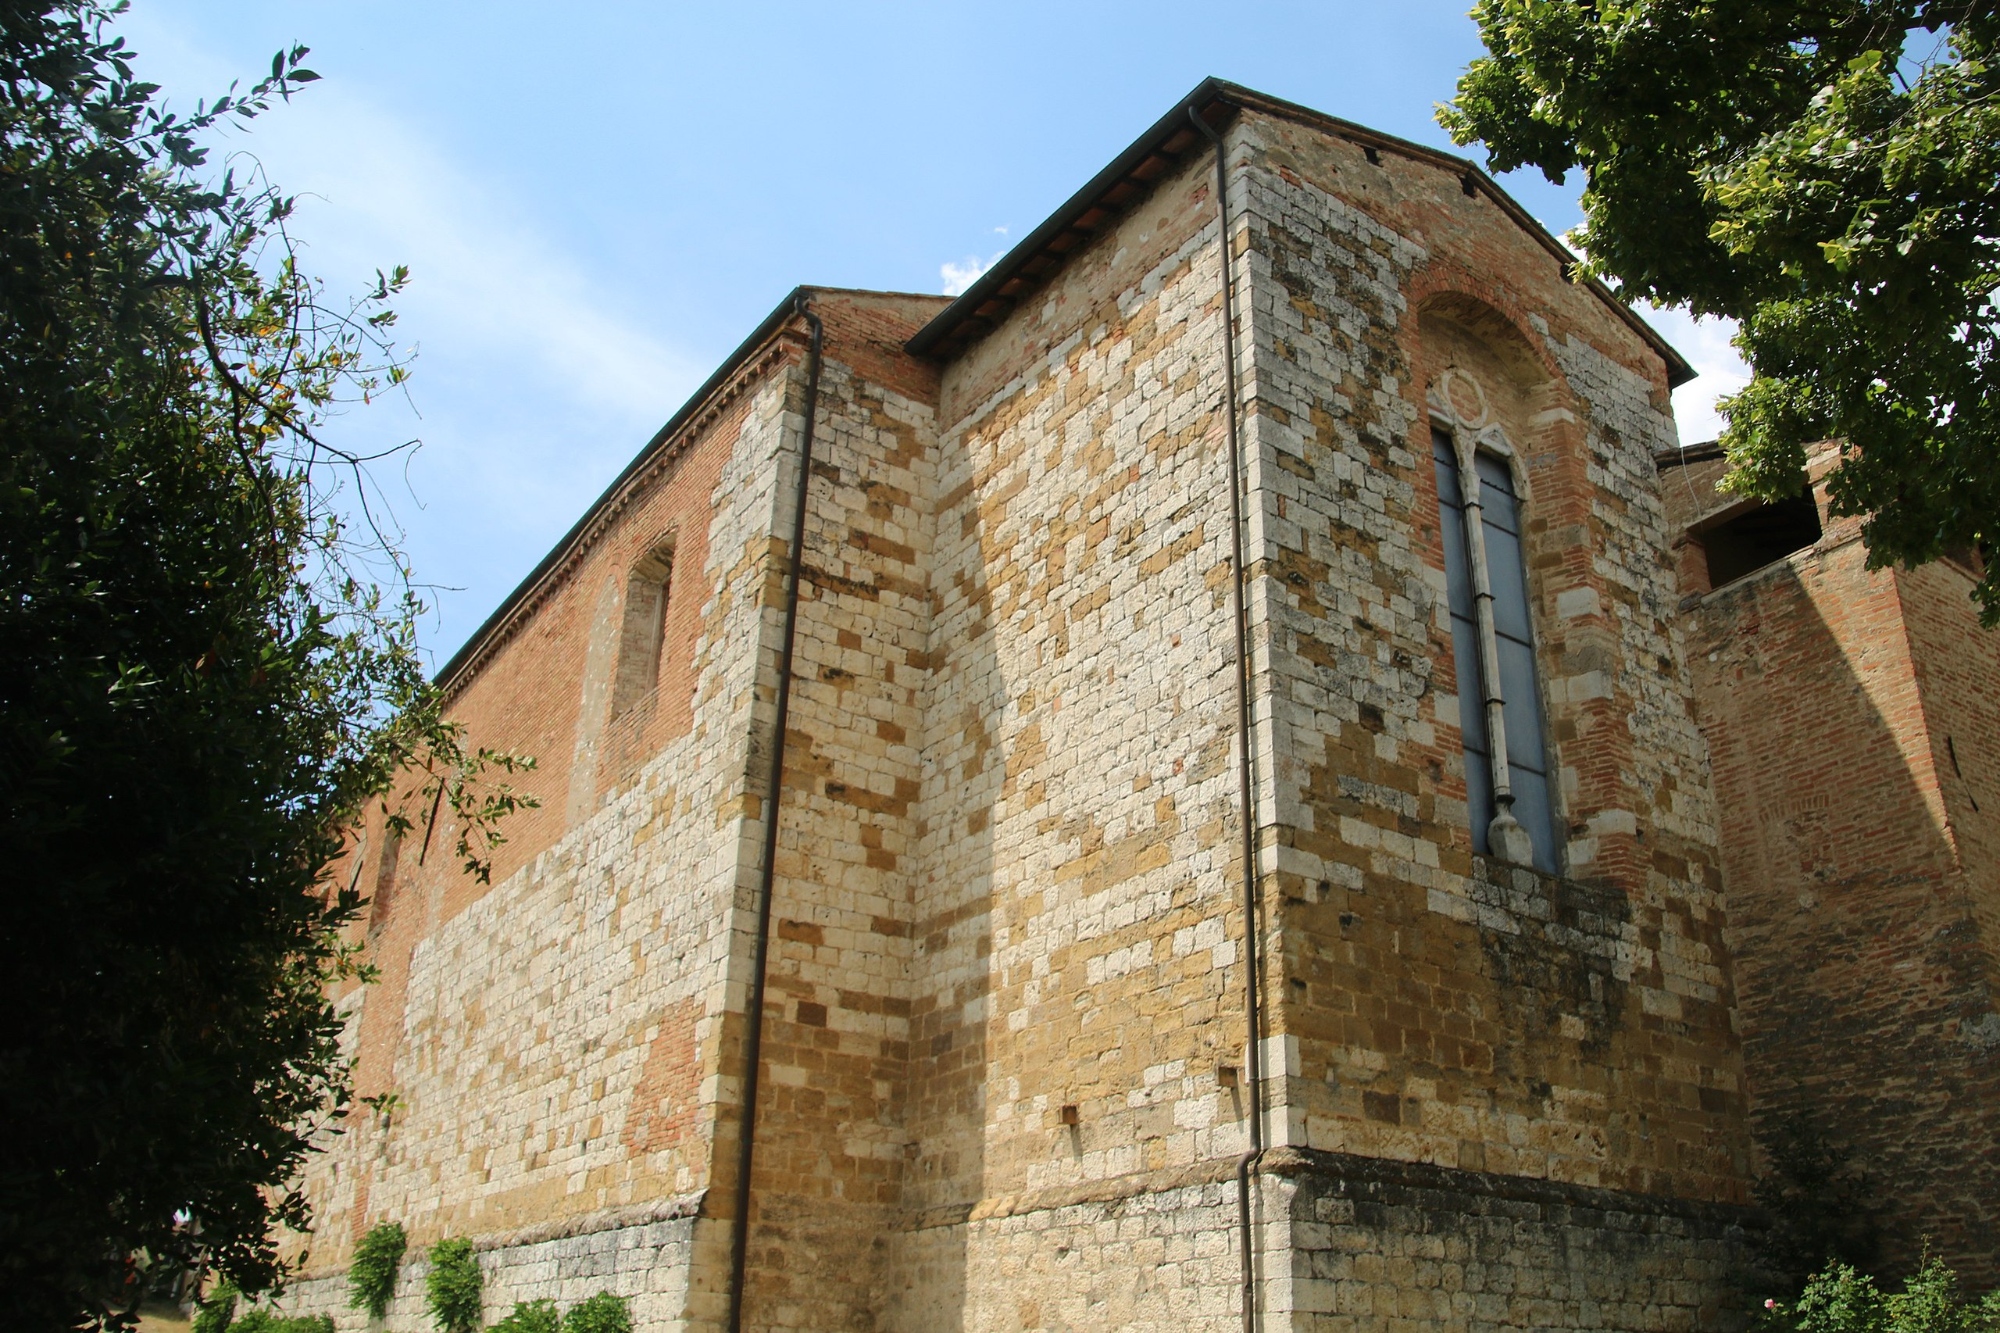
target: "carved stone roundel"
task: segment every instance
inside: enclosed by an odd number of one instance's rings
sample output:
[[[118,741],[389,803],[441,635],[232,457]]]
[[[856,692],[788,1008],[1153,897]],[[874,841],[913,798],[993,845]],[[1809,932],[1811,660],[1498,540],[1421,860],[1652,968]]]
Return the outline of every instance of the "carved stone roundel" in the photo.
[[[1459,424],[1469,429],[1477,429],[1485,424],[1488,416],[1488,407],[1483,388],[1472,376],[1457,368],[1451,368],[1444,371],[1441,377],[1440,393],[1445,405]]]

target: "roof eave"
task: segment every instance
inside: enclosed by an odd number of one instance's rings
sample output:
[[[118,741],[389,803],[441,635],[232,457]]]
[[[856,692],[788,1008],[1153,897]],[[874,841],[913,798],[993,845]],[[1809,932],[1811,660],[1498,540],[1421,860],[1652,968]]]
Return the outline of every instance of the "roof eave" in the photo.
[[[433,680],[448,693],[461,683],[456,678],[512,616],[515,610],[558,568],[607,506],[614,502],[620,493],[708,402],[794,316],[800,295],[813,289],[802,285],[793,289],[666,422],[528,574],[438,671]]]
[[[1188,118],[1192,111],[1217,129],[1238,109],[1254,109],[1326,130],[1364,145],[1382,148],[1456,172],[1484,191],[1569,272],[1578,258],[1480,167],[1472,161],[1211,77],[1205,79],[911,338],[905,346],[912,354],[931,357],[948,356],[962,331],[974,319],[994,324],[1011,309],[1010,283],[1019,292],[1061,264],[1062,256],[1081,246],[1073,243],[1049,262],[1052,243],[1074,231],[1095,232],[1095,226],[1079,226],[1095,210],[1106,209],[1107,196],[1129,184],[1151,185],[1151,177],[1140,180],[1133,174],[1179,136],[1196,134]],[[1697,373],[1664,338],[1598,280],[1587,279],[1582,282],[1663,359],[1670,389],[1694,379]],[[1122,213],[1132,200],[1120,197],[1111,207]],[[966,344],[980,336],[974,332],[961,338]],[[1025,271],[1039,262],[1043,266],[1031,274]]]

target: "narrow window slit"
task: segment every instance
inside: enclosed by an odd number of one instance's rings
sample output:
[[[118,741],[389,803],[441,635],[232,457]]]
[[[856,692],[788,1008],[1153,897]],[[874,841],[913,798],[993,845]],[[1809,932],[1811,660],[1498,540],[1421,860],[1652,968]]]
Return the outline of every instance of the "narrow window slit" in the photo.
[[[633,566],[627,581],[611,710],[614,719],[652,701],[657,690],[673,566],[672,543],[662,543]]]

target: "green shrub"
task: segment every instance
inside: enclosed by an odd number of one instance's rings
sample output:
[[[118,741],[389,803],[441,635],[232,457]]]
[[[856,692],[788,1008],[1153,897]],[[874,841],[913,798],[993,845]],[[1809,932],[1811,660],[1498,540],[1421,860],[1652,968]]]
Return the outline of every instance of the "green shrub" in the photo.
[[[1884,1295],[1870,1277],[1843,1263],[1836,1263],[1810,1278],[1799,1300],[1788,1307],[1774,1300],[1765,1302],[1764,1328],[1799,1333],[1985,1333],[2000,1329],[2000,1292],[1990,1293],[1977,1304],[1960,1300],[1954,1273],[1939,1260],[1929,1257],[1918,1272],[1906,1281],[1902,1292]]]
[[[351,1307],[367,1311],[373,1317],[379,1319],[385,1316],[394,1291],[398,1270],[407,1246],[406,1234],[400,1223],[387,1222],[370,1229],[359,1242],[349,1271]]]
[[[562,1321],[560,1333],[632,1333],[632,1323],[628,1306],[624,1299],[607,1291],[602,1291],[572,1307]]]
[[[560,1323],[555,1302],[547,1300],[517,1303],[511,1313],[489,1329],[487,1333],[559,1333]]]
[[[208,1297],[200,1302],[191,1322],[191,1333],[227,1333],[234,1317],[239,1292],[233,1283],[225,1280],[217,1284]]]
[[[427,1303],[436,1327],[443,1333],[476,1333],[482,1322],[481,1275],[470,1240],[446,1239],[438,1242],[430,1251],[430,1268],[426,1280]]]
[[[264,1308],[250,1307],[229,1326],[230,1333],[334,1333],[334,1323],[329,1315],[304,1316],[280,1316]]]

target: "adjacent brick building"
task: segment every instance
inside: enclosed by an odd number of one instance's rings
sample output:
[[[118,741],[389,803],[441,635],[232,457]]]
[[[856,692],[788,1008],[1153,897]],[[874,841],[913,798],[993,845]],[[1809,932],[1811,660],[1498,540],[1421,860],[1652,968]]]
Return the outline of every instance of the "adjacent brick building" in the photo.
[[[1721,810],[1725,870],[1749,1088],[1760,1137],[1797,1123],[1844,1151],[1875,1184],[1888,1266],[1906,1270],[1928,1240],[1975,1289],[2000,1285],[2000,1238],[1994,1226],[2000,1184],[2000,858],[2000,636],[1978,627],[1973,556],[1910,570],[1868,570],[1858,519],[1832,519],[1820,483],[1838,455],[1826,445],[1813,458],[1800,499],[1770,507],[1715,493],[1724,463],[1712,447],[1662,459],[1663,490],[1678,529],[1688,647]]]
[[[1676,444],[1667,395],[1686,365],[1602,290],[1570,281],[1564,251],[1471,164],[1231,86],[1204,83],[960,299],[804,288],[771,314],[444,670],[452,711],[477,741],[539,756],[489,888],[366,828],[357,844],[380,983],[347,994],[361,1095],[395,1094],[394,1114],[361,1116],[310,1172],[319,1230],[299,1300],[358,1328],[338,1281],[353,1241],[378,1221],[478,1242],[492,1317],[520,1298],[628,1294],[642,1330],[721,1328],[728,1307],[737,1158],[766,820],[777,821],[743,1327],[804,1330],[1238,1328],[1248,1286],[1262,1329],[1729,1327],[1754,1162],[1742,1055],[1782,1047],[1789,1014],[1769,971],[1747,971],[1763,1009],[1740,1009],[1723,895],[1738,788],[1758,785],[1763,746],[1712,771],[1694,700],[1721,663],[1685,652],[1676,540],[1655,459]],[[1910,985],[1967,1096],[1989,1083],[1991,893],[1939,849],[1934,920],[1968,923]],[[781,800],[766,802],[794,488],[815,369],[803,566]],[[1227,248],[1241,479],[1247,730],[1238,724],[1224,311]],[[1961,656],[1910,688],[1969,702],[1961,761],[1993,764],[1990,673]],[[1944,572],[1926,579],[1924,634],[1962,632]],[[1735,929],[1780,950],[1798,927],[1766,903]],[[421,1261],[411,1262],[389,1327],[419,1328]],[[1798,1097],[1818,1053],[1769,1067],[1773,1097]],[[1959,798],[1946,780],[1911,792],[1927,819]],[[1219,227],[1211,133],[1226,153],[1228,223]],[[1258,919],[1245,938],[1245,814]],[[1907,992],[1862,987],[1889,1023]],[[1252,940],[1261,1037],[1246,1036]],[[1923,1091],[1941,1124],[1955,1101]]]

